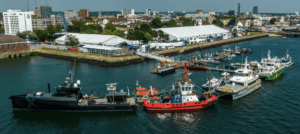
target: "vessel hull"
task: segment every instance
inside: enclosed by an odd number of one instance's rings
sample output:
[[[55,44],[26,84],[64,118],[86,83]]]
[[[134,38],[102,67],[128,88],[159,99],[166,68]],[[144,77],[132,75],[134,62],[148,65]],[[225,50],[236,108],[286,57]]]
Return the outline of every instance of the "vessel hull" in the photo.
[[[261,86],[261,81],[257,83],[250,86],[248,86],[243,89],[237,93],[225,93],[218,91],[217,91],[221,96],[220,97],[220,98],[225,99],[232,100],[236,100],[246,96],[247,95],[260,88]],[[226,94],[224,95],[221,94]]]
[[[264,80],[274,80],[281,76],[281,75],[284,71],[285,68],[283,68],[281,69],[275,73],[274,72],[272,76],[262,76],[266,79]]]

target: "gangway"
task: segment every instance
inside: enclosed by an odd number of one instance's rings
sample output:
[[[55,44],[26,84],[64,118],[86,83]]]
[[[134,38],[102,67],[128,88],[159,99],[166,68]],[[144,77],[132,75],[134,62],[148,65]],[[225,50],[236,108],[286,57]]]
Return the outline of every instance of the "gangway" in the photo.
[[[162,61],[160,60],[165,60],[167,62],[174,62],[175,61],[173,57],[169,58],[171,57],[165,56],[164,56],[152,53],[143,52],[137,51],[136,54],[142,56],[140,57],[146,58],[159,60]]]

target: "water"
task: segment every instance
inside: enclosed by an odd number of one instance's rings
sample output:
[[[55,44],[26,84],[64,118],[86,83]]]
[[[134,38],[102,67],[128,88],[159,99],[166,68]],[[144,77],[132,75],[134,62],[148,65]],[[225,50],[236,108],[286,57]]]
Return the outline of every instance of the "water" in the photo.
[[[237,43],[234,45],[242,47],[249,47],[253,50],[252,54],[236,57],[230,62],[223,62],[226,66],[231,62],[239,62],[244,61],[247,55],[249,60],[260,60],[262,56],[266,57],[268,48],[272,54],[285,56],[287,48],[295,63],[292,67],[286,69],[281,77],[274,81],[262,81],[263,87],[241,99],[235,101],[221,100],[214,106],[205,110],[188,113],[168,113],[164,114],[152,113],[146,113],[141,105],[136,112],[72,113],[38,112],[23,111],[19,112],[13,112],[11,102],[8,98],[12,95],[22,94],[28,92],[47,91],[47,83],[51,83],[51,91],[54,92],[54,87],[62,83],[68,75],[68,71],[73,67],[73,62],[55,59],[36,57],[26,57],[14,59],[0,60],[0,67],[1,72],[0,79],[1,90],[0,99],[0,133],[28,133],[32,134],[37,133],[120,133],[202,133],[208,132],[213,133],[300,133],[300,121],[299,74],[300,57],[299,52],[300,48],[299,44],[300,38],[264,38],[250,41]],[[160,90],[164,89],[171,90],[169,86],[183,76],[182,69],[177,69],[176,73],[163,76],[156,75],[149,72],[157,66],[157,61],[153,60],[144,63],[122,67],[112,68],[106,68],[83,63],[76,63],[75,80],[80,79],[83,87],[82,92],[87,95],[93,90],[103,96],[106,94],[105,84],[116,81],[118,90],[123,89],[127,92],[127,85],[131,90],[134,89],[136,80],[138,80],[141,86],[149,88],[150,84]],[[218,77],[217,72],[207,71],[208,72],[196,71],[191,71],[192,75],[189,77],[196,85],[200,86],[206,82],[209,74]],[[178,56],[176,57],[196,55],[231,47],[233,45],[228,45],[220,47]],[[201,93],[200,89],[196,88],[197,93]]]

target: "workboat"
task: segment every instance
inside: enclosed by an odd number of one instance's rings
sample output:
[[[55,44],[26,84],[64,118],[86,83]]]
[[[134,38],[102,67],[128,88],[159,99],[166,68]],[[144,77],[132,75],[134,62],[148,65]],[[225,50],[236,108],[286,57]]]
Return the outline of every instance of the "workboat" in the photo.
[[[199,61],[203,62],[208,63],[217,64],[221,62],[219,61],[217,61],[212,58],[207,58],[206,60],[202,59]]]
[[[202,89],[203,89],[207,91],[210,89],[214,90],[215,88],[216,87],[221,85],[221,81],[218,79],[214,77],[213,78],[207,81],[208,82],[202,85]]]
[[[157,98],[151,98],[144,100],[144,106],[146,111],[160,112],[165,111],[163,112],[170,111],[187,111],[192,110],[203,109],[209,107],[213,105],[217,102],[218,98],[218,97],[210,92],[207,92],[197,96],[195,91],[193,90],[194,88],[194,84],[192,84],[191,80],[187,81],[187,68],[188,67],[184,66],[184,81],[179,81],[174,85],[172,90],[169,94],[164,97],[159,99]]]
[[[286,57],[283,57],[281,63],[286,67],[291,67],[289,66],[293,65],[293,63],[294,63],[292,58],[289,56],[288,51],[287,52]]]
[[[284,72],[285,66],[284,64],[280,64],[282,63],[276,58],[278,57],[271,58],[270,53],[270,49],[268,52],[268,57],[261,60],[260,64],[257,64],[258,68],[257,70],[257,74],[258,74],[266,80],[274,80],[278,78]]]
[[[194,70],[208,71],[206,70],[208,69],[202,66],[196,66],[192,64],[194,63],[190,63],[190,65],[186,65],[187,69]]]
[[[161,94],[161,92],[156,91],[154,87],[153,89],[151,85],[149,90],[145,88],[140,86],[138,83],[138,80],[136,83],[136,92],[135,94],[133,90],[133,93],[136,97],[137,102],[144,102],[144,100],[148,98],[150,96]]]
[[[245,96],[256,90],[261,87],[261,80],[260,80],[258,75],[256,76],[255,77],[253,71],[248,68],[247,59],[247,57],[246,56],[245,64],[244,68],[241,68],[234,71],[234,76],[229,79],[229,82],[224,85],[225,86],[216,87],[216,91],[220,98],[223,98],[231,100],[236,100]]]
[[[173,73],[175,72],[175,67],[173,66],[177,63],[169,63],[164,60],[162,60],[162,62],[161,60],[159,64],[158,62],[157,70],[155,67],[155,70],[150,73],[164,75],[166,74]]]
[[[12,105],[14,110],[21,110],[42,111],[65,112],[88,112],[111,111],[135,111],[137,108],[135,98],[129,96],[129,90],[128,93],[121,90],[120,92],[116,92],[116,87],[117,83],[106,84],[108,92],[105,97],[100,97],[93,94],[89,95],[82,95],[79,91],[83,88],[79,85],[81,84],[79,80],[75,83],[73,83],[74,73],[74,70],[69,72],[69,77],[66,77],[67,81],[56,89],[56,93],[50,93],[50,84],[48,84],[48,93],[43,92],[29,93],[24,94],[20,95],[14,95],[8,98],[12,100]]]

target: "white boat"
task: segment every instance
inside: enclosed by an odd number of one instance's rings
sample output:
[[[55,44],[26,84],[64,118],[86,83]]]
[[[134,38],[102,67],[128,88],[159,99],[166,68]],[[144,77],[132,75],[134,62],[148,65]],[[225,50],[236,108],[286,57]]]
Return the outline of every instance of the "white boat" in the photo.
[[[213,89],[217,86],[220,86],[221,82],[220,80],[214,77],[209,81],[208,79],[207,83],[202,85],[202,89],[207,90],[208,90],[210,89],[208,88]],[[210,84],[210,88],[209,86]]]
[[[281,63],[286,67],[291,67],[289,66],[293,65],[293,63],[294,63],[292,58],[289,56],[288,51],[287,49],[287,52],[286,57],[283,57]]]
[[[220,63],[220,61],[217,61],[212,58],[208,58],[207,60],[201,60],[199,61],[209,63],[216,64]]]
[[[253,71],[247,68],[248,63],[247,65],[247,58],[246,56],[245,64],[246,66],[243,68],[238,69],[235,71],[234,72],[234,76],[228,80],[230,81],[224,85],[225,86],[217,87],[216,86],[216,91],[220,96],[220,98],[224,98],[232,100],[236,100],[245,96],[256,90],[261,87],[261,81],[258,76],[258,75],[255,76]]]

